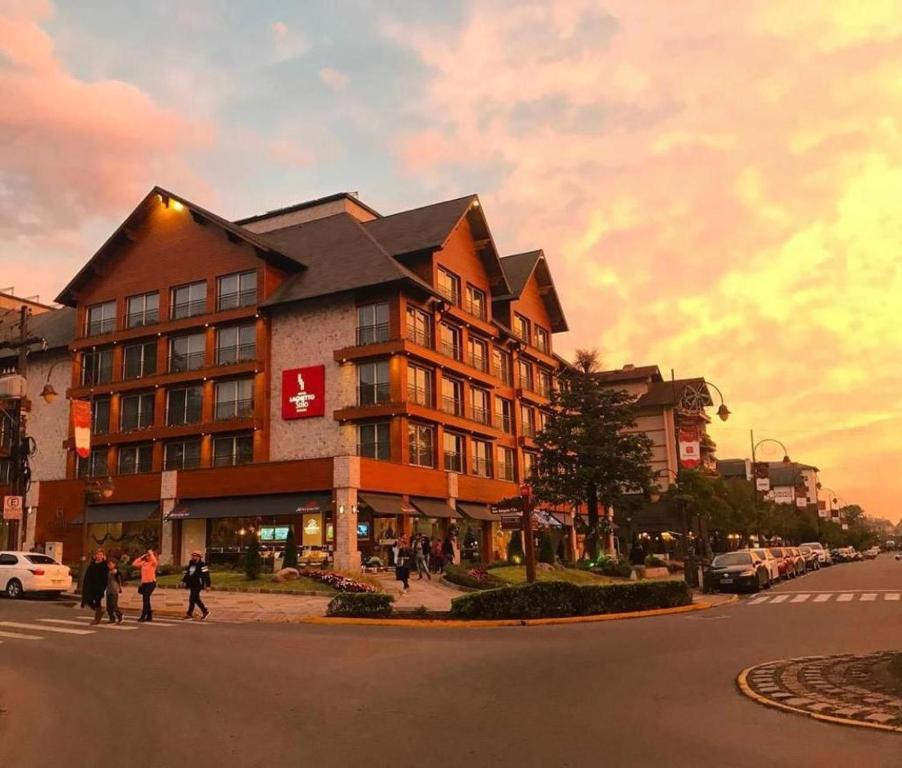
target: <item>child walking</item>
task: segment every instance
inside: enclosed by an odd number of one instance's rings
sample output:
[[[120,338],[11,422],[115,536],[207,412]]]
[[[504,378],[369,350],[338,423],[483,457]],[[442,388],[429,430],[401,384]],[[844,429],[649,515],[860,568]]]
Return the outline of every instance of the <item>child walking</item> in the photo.
[[[122,591],[122,581],[121,574],[118,569],[116,561],[111,559],[107,561],[108,565],[107,583],[106,590],[106,605],[110,623],[117,623],[121,624],[123,620],[123,614],[118,605],[119,596]]]

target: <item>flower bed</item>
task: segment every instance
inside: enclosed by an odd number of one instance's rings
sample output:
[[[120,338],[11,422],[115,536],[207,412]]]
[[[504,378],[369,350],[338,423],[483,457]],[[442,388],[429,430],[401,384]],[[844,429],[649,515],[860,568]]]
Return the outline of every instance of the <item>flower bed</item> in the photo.
[[[384,618],[391,615],[394,597],[388,594],[367,592],[363,593],[346,593],[340,594],[331,600],[327,608],[327,615],[334,617],[359,618]]]
[[[374,586],[333,572],[325,571],[313,571],[304,573],[305,577],[327,585],[340,592],[347,593],[375,593],[379,590]]]
[[[444,578],[451,583],[468,588],[480,590],[491,589],[505,586],[506,582],[488,571],[485,566],[479,565],[471,567],[449,565],[444,568]]]

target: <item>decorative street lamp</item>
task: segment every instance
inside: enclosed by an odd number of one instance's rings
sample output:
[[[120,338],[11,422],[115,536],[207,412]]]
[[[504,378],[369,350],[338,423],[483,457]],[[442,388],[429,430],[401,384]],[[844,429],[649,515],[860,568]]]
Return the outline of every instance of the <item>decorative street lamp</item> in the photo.
[[[729,409],[725,403],[723,395],[719,387],[706,380],[705,381],[706,386],[713,387],[719,396],[721,401],[720,405],[717,410],[718,417],[723,421],[727,421],[731,413]]]

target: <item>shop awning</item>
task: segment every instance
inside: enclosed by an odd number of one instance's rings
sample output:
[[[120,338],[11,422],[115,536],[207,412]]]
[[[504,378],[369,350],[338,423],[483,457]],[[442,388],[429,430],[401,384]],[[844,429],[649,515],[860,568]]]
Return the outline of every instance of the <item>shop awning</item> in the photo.
[[[369,508],[375,516],[391,516],[416,514],[416,510],[404,504],[401,495],[367,492],[365,493],[358,493],[358,501]]]
[[[468,502],[457,502],[457,507],[458,511],[468,518],[473,520],[490,521],[496,521],[500,522],[501,516],[491,512],[487,505]]]
[[[549,527],[562,528],[564,524],[552,513],[545,510],[534,510],[534,517],[539,524]]]
[[[331,494],[299,493],[301,494],[275,494],[265,495],[182,500],[175,508],[170,516],[174,519],[200,519],[245,517],[249,518],[291,515],[307,512],[325,512],[331,509]]]
[[[423,515],[428,518],[463,519],[461,515],[443,500],[420,497],[411,497],[411,502],[419,511]]]
[[[88,524],[101,524],[135,522],[142,522],[159,515],[159,502],[137,502],[133,503],[108,504],[100,505],[87,505]],[[75,524],[83,524],[83,516],[80,515],[71,522]]]

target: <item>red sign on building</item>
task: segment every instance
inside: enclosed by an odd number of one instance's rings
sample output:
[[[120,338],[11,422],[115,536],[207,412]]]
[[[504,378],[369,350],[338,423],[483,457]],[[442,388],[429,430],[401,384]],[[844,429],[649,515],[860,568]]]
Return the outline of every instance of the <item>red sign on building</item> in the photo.
[[[85,459],[90,455],[92,413],[90,401],[76,399],[71,401],[71,411],[73,420],[75,445],[77,454],[80,458]]]
[[[700,433],[698,427],[681,427],[679,430],[679,453],[680,463],[683,468],[690,469],[694,469],[699,466],[701,460],[700,453]]]
[[[323,416],[325,412],[325,365],[320,365],[296,369],[284,370],[282,374],[282,415],[285,420]]]

